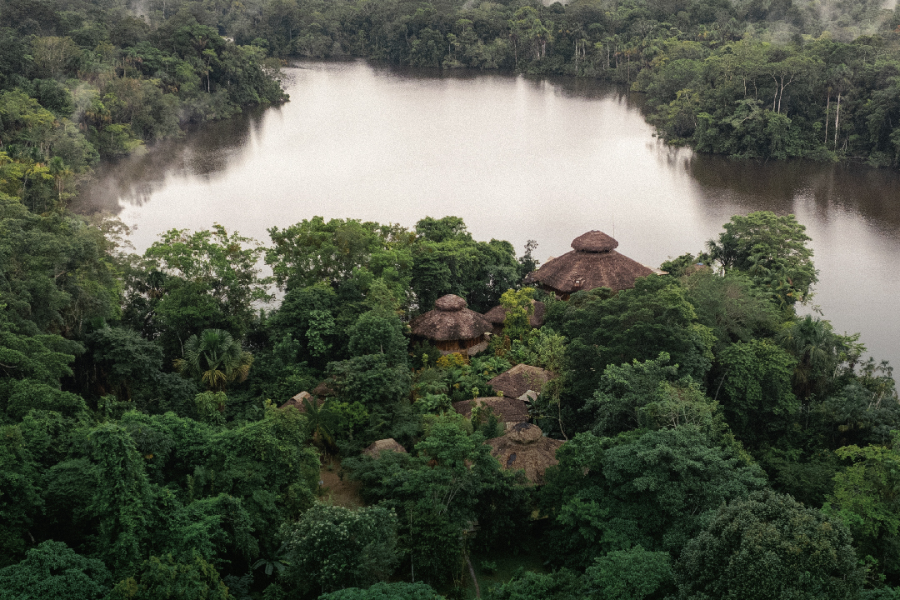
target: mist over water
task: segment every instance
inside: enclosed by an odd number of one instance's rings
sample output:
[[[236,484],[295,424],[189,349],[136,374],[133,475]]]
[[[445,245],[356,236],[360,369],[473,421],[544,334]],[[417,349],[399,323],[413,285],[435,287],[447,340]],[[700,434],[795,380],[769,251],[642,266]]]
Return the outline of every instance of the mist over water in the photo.
[[[814,301],[839,332],[860,332],[871,354],[900,365],[900,319],[896,315],[900,284],[895,265],[900,254],[900,174],[853,165],[742,162],[670,148],[657,140],[641,114],[639,102],[616,87],[575,79],[535,80],[513,75],[438,72],[383,67],[357,62],[305,62],[286,71],[290,103],[201,128],[178,141],[161,144],[144,155],[106,165],[72,207],[82,212],[110,211],[138,228],[131,240],[140,252],[170,228],[206,229],[216,222],[267,243],[269,226],[284,227],[315,215],[399,223],[410,228],[422,217],[462,216],[476,239],[505,238],[520,252],[528,239],[539,241],[538,259],[567,253],[571,240],[590,229],[601,229],[618,239],[620,252],[652,267],[679,254],[699,251],[733,214],[762,210],[796,214],[810,234],[821,278]]]

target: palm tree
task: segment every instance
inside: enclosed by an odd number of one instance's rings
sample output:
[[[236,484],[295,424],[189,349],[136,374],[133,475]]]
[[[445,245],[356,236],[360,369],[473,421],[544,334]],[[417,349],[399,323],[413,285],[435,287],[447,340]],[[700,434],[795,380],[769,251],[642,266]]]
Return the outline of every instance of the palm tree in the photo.
[[[184,345],[184,358],[175,360],[173,365],[184,377],[199,378],[211,391],[224,391],[228,384],[235,381],[240,382],[246,380],[254,357],[248,352],[243,351],[239,342],[235,341],[229,333],[220,329],[206,329],[199,335],[192,335]]]

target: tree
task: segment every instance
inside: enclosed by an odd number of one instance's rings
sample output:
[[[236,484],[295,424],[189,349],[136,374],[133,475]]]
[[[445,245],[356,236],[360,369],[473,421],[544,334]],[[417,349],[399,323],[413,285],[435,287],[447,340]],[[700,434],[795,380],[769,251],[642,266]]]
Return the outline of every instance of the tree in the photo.
[[[663,598],[673,585],[674,579],[671,556],[665,552],[649,552],[638,545],[628,550],[614,551],[596,559],[593,565],[586,570],[586,583],[594,592],[593,597],[606,598],[614,598],[618,600],[641,600],[653,598]]]
[[[354,325],[348,330],[349,338],[348,349],[353,356],[357,357],[369,354],[384,354],[387,358],[390,365],[396,365],[407,364],[407,340],[403,333],[403,325],[397,316],[383,310],[372,310],[361,315]]]
[[[17,564],[0,569],[0,600],[37,600],[54,596],[75,600],[100,600],[105,598],[110,588],[111,575],[102,561],[77,554],[64,543],[50,540],[41,543],[27,552],[25,559]]]
[[[200,336],[192,335],[184,345],[184,358],[175,360],[175,367],[184,377],[199,379],[212,391],[222,391],[232,382],[241,382],[246,379],[253,361],[253,356],[248,352],[243,351],[239,343],[226,331],[214,329],[203,330]]]
[[[142,564],[140,573],[135,577],[130,577],[119,582],[110,593],[109,600],[234,600],[215,568],[195,553],[192,558],[184,562],[176,561],[171,554],[161,558],[152,556]]]
[[[839,600],[856,598],[864,580],[864,571],[858,564],[850,533],[841,523],[817,510],[806,507],[787,496],[765,491],[752,494],[748,498],[736,499],[718,509],[714,517],[699,535],[688,543],[675,567],[675,576],[679,591],[678,598],[689,600],[708,598],[755,600],[817,599],[824,598]]]
[[[779,304],[790,306],[798,302],[803,303],[808,299],[812,287],[817,281],[818,272],[812,262],[812,251],[806,244],[810,239],[805,233],[805,227],[797,222],[794,215],[779,216],[767,211],[760,211],[743,216],[737,215],[724,225],[725,232],[720,234],[718,240],[711,240],[707,243],[709,255],[727,272],[733,268],[748,274],[756,285],[771,295]]]
[[[886,573],[894,579],[900,574],[897,564],[900,553],[896,543],[896,537],[900,531],[900,503],[895,492],[900,482],[900,433],[894,431],[891,446],[872,445],[861,448],[855,445],[841,448],[836,451],[837,457],[853,462],[834,476],[834,493],[829,495],[824,512],[840,519],[851,531],[860,551],[877,559],[879,571]]]
[[[724,372],[720,386],[723,393],[722,402],[730,425],[740,439],[757,446],[773,434],[783,432],[800,407],[800,403],[791,391],[790,379],[794,369],[795,362],[787,352],[769,341],[755,339],[747,343],[739,342],[731,345],[720,354],[719,361]]]
[[[270,300],[266,278],[259,277],[259,261],[263,252],[257,243],[236,233],[230,234],[220,225],[215,225],[212,230],[193,232],[174,229],[167,232],[144,253],[145,263],[142,274],[132,288],[132,295],[148,297],[151,311],[149,318],[157,320],[162,329],[163,339],[169,354],[180,354],[185,340],[205,329],[223,329],[240,339],[249,328],[256,311],[254,303]],[[155,277],[161,280],[162,286],[145,286]],[[163,276],[154,276],[155,271]]]
[[[764,474],[737,445],[724,439],[718,444],[698,426],[689,424],[670,429],[622,434],[615,438],[601,438],[588,433],[580,434],[557,450],[559,466],[548,470],[545,476],[547,482],[541,492],[541,504],[553,523],[552,543],[556,560],[569,566],[585,568],[605,552],[628,549],[638,544],[652,551],[667,551],[677,554],[690,539],[699,532],[712,512],[725,501],[741,497],[766,485]]]
[[[424,438],[416,444],[413,454],[384,453],[378,458],[347,459],[344,464],[364,485],[362,495],[367,502],[394,509],[398,516],[400,546],[406,553],[405,566],[414,580],[423,579],[435,583],[445,583],[461,575],[467,560],[471,524],[477,520],[486,528],[495,523],[505,528],[504,535],[511,536],[510,529],[522,523],[525,516],[524,495],[513,486],[517,476],[502,472],[480,434],[469,435],[463,417],[453,414],[430,417]]]
[[[602,290],[576,293],[561,311],[559,328],[571,341],[566,353],[571,371],[571,394],[578,398],[588,398],[593,394],[607,365],[627,363],[636,360],[651,360],[657,358],[660,352],[667,352],[681,374],[702,381],[711,365],[714,338],[709,328],[699,323],[694,309],[685,297],[684,290],[670,279],[656,275],[637,279],[633,289],[623,290],[609,298]],[[549,322],[556,329],[557,323]]]
[[[317,504],[304,513],[297,523],[288,527],[285,536],[289,566],[285,573],[286,580],[291,582],[291,586],[303,592],[325,593],[348,587],[365,587],[389,578],[399,560],[397,549],[397,516],[392,510],[379,506],[351,510],[343,507]]]
[[[687,300],[694,306],[699,322],[711,329],[716,338],[715,354],[718,355],[728,344],[741,341],[747,342],[754,338],[774,335],[776,326],[780,319],[775,305],[769,296],[757,288],[749,277],[739,271],[730,271],[723,276],[713,273],[710,269],[702,268],[680,279]]]
[[[320,596],[319,600],[439,600],[444,597],[439,595],[428,585],[423,583],[411,583],[401,582],[389,583],[379,582],[365,589],[357,588],[348,588]]]

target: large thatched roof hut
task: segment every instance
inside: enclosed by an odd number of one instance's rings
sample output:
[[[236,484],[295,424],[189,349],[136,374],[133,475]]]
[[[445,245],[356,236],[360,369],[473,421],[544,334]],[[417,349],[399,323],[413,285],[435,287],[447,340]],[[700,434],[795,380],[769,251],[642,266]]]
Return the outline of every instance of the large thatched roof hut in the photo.
[[[548,467],[558,464],[555,454],[557,449],[564,443],[560,440],[556,440],[545,437],[539,427],[525,423],[520,423],[508,430],[503,436],[486,441],[492,448],[491,453],[500,463],[503,468],[509,470],[523,469],[528,480],[533,483],[539,485],[544,483],[544,473]]]
[[[654,273],[651,269],[615,251],[618,244],[616,240],[600,231],[590,231],[576,238],[571,244],[573,251],[548,261],[537,270],[526,277],[526,283],[537,283],[544,289],[554,292],[565,301],[573,292],[601,287],[611,288],[614,292],[634,287],[635,279]]]
[[[453,410],[467,418],[471,419],[473,409],[477,406],[490,407],[499,422],[504,423],[507,429],[517,424],[527,422],[529,415],[526,403],[516,398],[498,397],[480,397],[474,399],[453,403]]]
[[[502,393],[504,397],[508,397],[521,399],[529,390],[540,394],[545,384],[556,377],[555,373],[541,368],[523,364],[519,364],[512,368],[488,381],[488,382],[496,392]]]
[[[494,334],[502,333],[505,322],[507,310],[501,304],[492,308],[483,315],[492,324]],[[543,324],[546,311],[546,306],[543,302],[531,300],[534,308],[533,312],[529,317],[529,323],[532,328],[540,328]]]
[[[456,295],[448,294],[435,301],[435,309],[417,317],[410,322],[411,331],[413,335],[432,340],[437,348],[444,354],[459,352],[473,355],[487,348],[486,334],[492,332],[492,325],[480,314],[467,308],[466,300]]]
[[[404,447],[391,437],[386,439],[378,440],[366,448],[363,452],[364,455],[372,456],[378,458],[382,451],[393,451],[399,453],[407,453]]]

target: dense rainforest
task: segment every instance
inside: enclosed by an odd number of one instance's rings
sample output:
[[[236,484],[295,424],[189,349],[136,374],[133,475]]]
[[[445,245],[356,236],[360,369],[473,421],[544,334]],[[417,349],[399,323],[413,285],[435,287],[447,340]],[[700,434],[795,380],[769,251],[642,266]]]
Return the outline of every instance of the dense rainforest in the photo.
[[[286,100],[278,81],[279,59],[290,56],[362,56],[417,66],[491,68],[609,78],[643,91],[662,136],[703,150],[745,156],[859,157],[879,166],[898,164],[898,16],[873,2],[709,1],[577,2],[547,7],[525,3],[263,2],[4,0],[0,3],[0,600],[55,597],[78,599],[420,599],[482,597],[494,599],[890,599],[900,597],[900,405],[890,365],[868,358],[859,336],[839,334],[823,316],[804,309],[818,278],[804,228],[791,216],[761,212],[732,218],[704,248],[672,248],[673,259],[617,294],[606,288],[576,292],[565,302],[524,282],[538,266],[530,242],[520,256],[507,241],[475,241],[460,218],[421,218],[414,227],[315,217],[292,225],[273,223],[265,244],[213,224],[205,231],[167,231],[141,255],[130,251],[126,227],[115,220],[67,213],[65,204],[99,159],[116,159],[206,120],[225,118],[249,106]],[[452,403],[490,394],[488,380],[521,363],[558,375],[530,405],[530,419],[546,437],[563,442],[541,486],[496,460],[486,442],[504,431],[491,410],[457,414]],[[505,327],[479,355],[447,354],[411,334],[409,322],[446,294],[460,295],[475,312],[505,307]],[[361,453],[374,441],[392,437],[406,452]],[[532,299],[547,307],[543,326],[531,328]],[[297,406],[281,407],[298,392],[325,390]]]
[[[900,405],[889,365],[868,359],[857,336],[840,335],[820,316],[797,313],[818,278],[803,228],[793,217],[763,212],[734,217],[697,255],[684,254],[617,294],[603,287],[575,293],[566,302],[522,283],[536,265],[530,243],[520,257],[506,241],[475,241],[460,218],[423,218],[413,229],[367,222],[315,218],[271,231],[267,246],[223,229],[167,232],[140,256],[129,253],[114,222],[99,227],[60,211],[38,214],[4,193],[0,208],[0,598],[136,598],[471,598],[472,579],[480,576],[482,597],[499,599],[594,598],[894,598],[900,595],[898,564]],[[523,362],[559,374],[530,405],[530,418],[546,436],[564,441],[541,486],[495,460],[486,441],[504,432],[491,410],[457,414],[451,403],[490,394],[489,379]],[[479,355],[446,354],[410,335],[409,320],[451,292],[476,311],[506,307],[505,327]],[[392,437],[408,452],[361,453],[370,443]],[[543,327],[528,325],[534,298],[547,306]],[[324,395],[281,407],[303,389]]]

